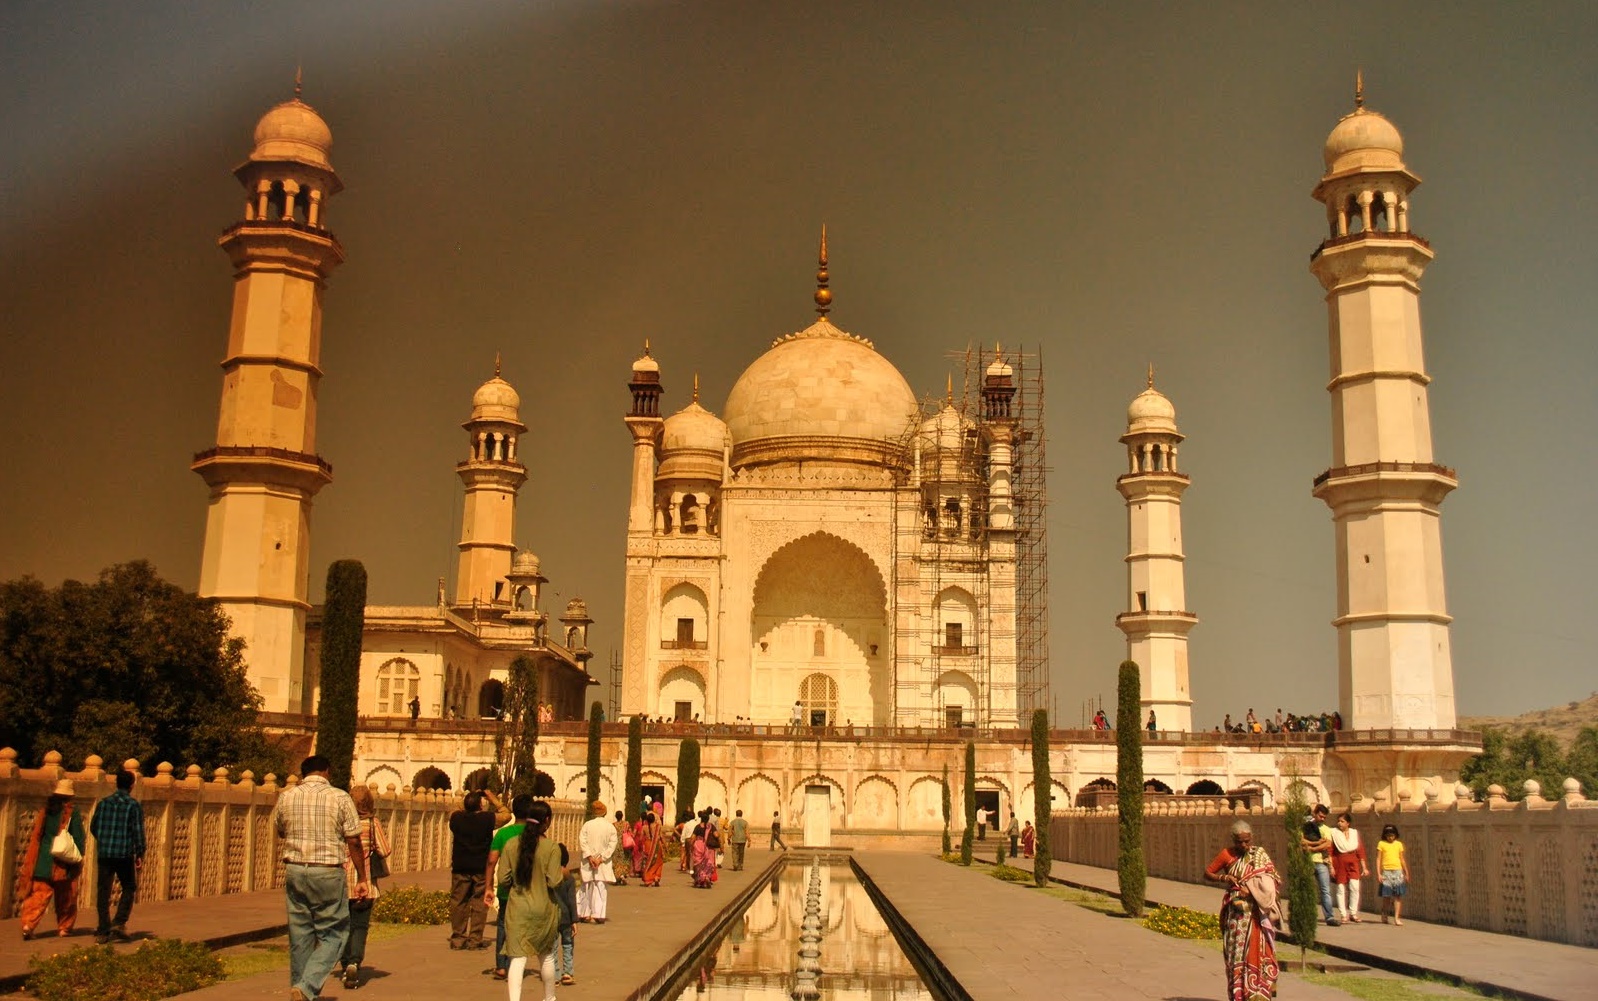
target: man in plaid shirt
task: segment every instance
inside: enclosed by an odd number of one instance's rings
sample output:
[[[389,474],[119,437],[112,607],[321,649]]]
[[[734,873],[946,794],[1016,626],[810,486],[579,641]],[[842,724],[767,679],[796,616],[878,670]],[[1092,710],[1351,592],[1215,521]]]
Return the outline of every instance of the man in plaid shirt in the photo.
[[[282,842],[289,935],[291,1001],[312,1001],[341,957],[349,929],[349,893],[344,868],[346,855],[353,865],[356,877],[355,899],[367,899],[370,889],[356,806],[348,793],[332,786],[327,778],[331,763],[322,755],[311,755],[301,763],[302,781],[280,793],[272,815],[274,830]]]
[[[98,803],[90,823],[90,832],[96,843],[97,865],[97,885],[96,902],[98,914],[96,943],[107,944],[113,937],[120,941],[132,941],[126,929],[134,901],[138,875],[146,849],[143,808],[130,794],[136,778],[132,772],[125,769],[117,772],[115,791]],[[113,878],[121,884],[121,894],[114,923],[111,918],[110,900]]]

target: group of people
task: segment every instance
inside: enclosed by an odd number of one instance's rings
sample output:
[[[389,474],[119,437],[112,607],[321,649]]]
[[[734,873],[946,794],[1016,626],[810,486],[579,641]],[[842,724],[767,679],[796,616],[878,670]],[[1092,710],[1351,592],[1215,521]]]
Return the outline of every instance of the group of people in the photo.
[[[43,810],[36,816],[22,858],[21,871],[26,874],[21,911],[21,933],[24,941],[34,938],[47,910],[53,906],[58,937],[71,936],[76,923],[79,883],[90,846],[71,779],[57,780]],[[86,828],[96,859],[96,943],[133,940],[127,929],[146,850],[143,808],[130,794],[137,777],[129,770],[116,772],[116,790],[98,802]],[[113,889],[118,884],[121,890],[114,917],[110,908]]]
[[[1009,842],[1009,857],[1035,858],[1036,848],[1036,831],[1030,819],[1022,825],[1013,810],[1008,824],[1002,832]],[[978,806],[974,817],[978,840],[985,840],[987,831],[990,825],[997,829],[998,811],[990,811],[984,806]]]
[[[1242,721],[1234,722],[1231,713],[1226,714],[1221,725],[1216,727],[1216,732],[1237,733],[1323,732],[1343,730],[1343,720],[1339,711],[1323,712],[1318,714],[1300,715],[1290,713],[1284,714],[1281,708],[1277,709],[1274,717],[1258,718],[1251,706]]]
[[[1225,886],[1220,915],[1229,1001],[1270,1001],[1275,995],[1279,968],[1275,953],[1275,938],[1283,924],[1280,903],[1281,877],[1265,848],[1254,844],[1251,825],[1240,819],[1231,826],[1231,845],[1220,852],[1205,869],[1206,880]],[[1329,925],[1340,925],[1344,919],[1359,923],[1359,880],[1370,874],[1366,853],[1348,812],[1340,815],[1335,829],[1327,825],[1328,808],[1317,804],[1300,834],[1300,849],[1311,853],[1324,917]],[[1377,850],[1382,919],[1386,924],[1390,906],[1394,924],[1401,925],[1401,903],[1411,875],[1396,825],[1386,824]],[[1335,908],[1330,887],[1338,886]]]

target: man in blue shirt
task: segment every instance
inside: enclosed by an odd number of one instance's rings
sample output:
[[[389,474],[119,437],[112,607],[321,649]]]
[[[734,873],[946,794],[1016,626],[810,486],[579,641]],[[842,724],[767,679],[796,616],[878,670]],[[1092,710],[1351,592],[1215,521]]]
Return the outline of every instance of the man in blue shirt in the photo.
[[[122,769],[116,775],[116,790],[98,804],[91,820],[90,831],[96,843],[97,865],[97,885],[96,902],[98,914],[96,941],[104,945],[113,938],[124,942],[132,940],[125,929],[134,903],[138,875],[146,849],[144,819],[141,804],[130,795],[136,777],[130,770]],[[110,900],[113,878],[120,883],[121,893],[114,922],[111,917]]]

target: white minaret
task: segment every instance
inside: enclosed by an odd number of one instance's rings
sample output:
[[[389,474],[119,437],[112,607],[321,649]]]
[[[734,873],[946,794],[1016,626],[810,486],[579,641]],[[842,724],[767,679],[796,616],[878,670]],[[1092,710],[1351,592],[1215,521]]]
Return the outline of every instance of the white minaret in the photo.
[[[235,266],[235,284],[215,447],[195,455],[191,468],[207,482],[210,494],[198,595],[215,600],[231,621],[231,634],[244,640],[248,676],[269,711],[307,712],[304,665],[312,497],[331,480],[331,466],[316,453],[316,409],[320,376],[321,298],[328,275],[343,259],[343,249],[325,225],[326,202],[343,187],[330,162],[331,132],[320,116],[301,101],[297,82],[294,98],[271,108],[255,127],[253,151],[233,172],[247,192],[242,219],[225,231],[218,242]]]
[[[1174,406],[1155,389],[1152,364],[1145,391],[1133,400],[1128,409],[1128,430],[1119,440],[1128,446],[1129,471],[1118,478],[1116,487],[1126,500],[1128,515],[1128,610],[1116,616],[1117,625],[1127,636],[1128,659],[1140,664],[1142,681],[1142,708],[1154,711],[1159,730],[1184,731],[1192,730],[1187,635],[1199,619],[1185,608],[1184,563],[1181,522],[1181,499],[1191,480],[1177,470],[1178,447],[1185,437],[1177,429]]]
[[[463,608],[468,606],[510,608],[514,599],[507,576],[512,570],[515,507],[518,491],[527,478],[526,466],[517,458],[517,439],[527,429],[519,420],[519,396],[512,386],[501,378],[499,361],[496,356],[494,376],[475,390],[471,418],[462,424],[469,437],[469,458],[455,468],[465,487],[454,606]]]
[[[1340,703],[1346,726],[1355,729],[1452,729],[1456,722],[1440,531],[1440,503],[1457,484],[1454,471],[1434,462],[1420,319],[1418,281],[1433,256],[1428,244],[1410,231],[1410,194],[1421,180],[1405,168],[1401,135],[1385,117],[1364,108],[1361,80],[1356,85],[1355,110],[1341,119],[1324,144],[1325,174],[1312,194],[1325,205],[1329,235],[1312,256],[1311,269],[1328,293],[1333,431],[1332,466],[1315,479],[1314,494],[1331,507],[1336,537]]]

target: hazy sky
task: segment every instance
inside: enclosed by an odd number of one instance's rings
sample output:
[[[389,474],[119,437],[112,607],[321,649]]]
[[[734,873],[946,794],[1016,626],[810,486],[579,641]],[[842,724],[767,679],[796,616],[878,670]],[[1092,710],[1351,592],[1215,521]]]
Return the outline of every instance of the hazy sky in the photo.
[[[1513,712],[1586,696],[1596,686],[1586,629],[1593,599],[1598,283],[1594,281],[1598,4],[807,4],[9,3],[0,8],[0,427],[4,432],[0,576],[89,577],[113,562],[145,557],[187,588],[196,585],[207,491],[187,463],[213,443],[232,275],[215,237],[242,214],[243,193],[232,177],[259,115],[290,94],[295,65],[335,136],[332,158],[346,185],[328,217],[349,255],[326,294],[319,448],[336,472],[313,517],[313,594],[333,558],[363,559],[374,603],[431,603],[438,575],[453,575],[469,398],[500,350],[529,426],[517,542],[541,555],[555,610],[579,593],[590,602],[600,675],[619,639],[630,438],[623,425],[629,364],[650,337],[673,411],[687,404],[695,371],[712,410],[771,339],[809,324],[817,229],[828,223],[836,323],[872,340],[922,394],[941,391],[952,352],[977,341],[1042,345],[1047,383],[1053,680],[1062,722],[1074,721],[1084,698],[1113,694],[1126,549],[1119,435],[1149,360],[1178,410],[1191,486],[1184,507],[1195,721],[1210,726],[1226,711],[1331,708],[1336,696],[1332,526],[1310,483],[1331,458],[1326,309],[1307,262],[1325,227],[1313,199],[1325,135],[1351,106],[1354,69],[1364,67],[1369,102],[1403,130],[1408,166],[1422,177],[1410,221],[1437,251],[1421,298],[1437,457],[1461,475],[1442,518],[1457,690],[1462,713]]]

